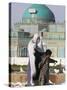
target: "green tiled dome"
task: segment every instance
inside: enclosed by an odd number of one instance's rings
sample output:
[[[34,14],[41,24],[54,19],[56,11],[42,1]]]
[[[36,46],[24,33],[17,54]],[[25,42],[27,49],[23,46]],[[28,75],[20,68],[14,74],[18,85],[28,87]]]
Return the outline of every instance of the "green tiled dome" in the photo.
[[[26,9],[23,15],[23,18],[21,19],[28,18],[32,18],[32,14],[30,14],[29,9],[34,9],[38,12],[35,13],[33,18],[44,20],[46,22],[55,22],[55,18],[53,13],[47,6],[39,4],[33,4],[27,9]]]

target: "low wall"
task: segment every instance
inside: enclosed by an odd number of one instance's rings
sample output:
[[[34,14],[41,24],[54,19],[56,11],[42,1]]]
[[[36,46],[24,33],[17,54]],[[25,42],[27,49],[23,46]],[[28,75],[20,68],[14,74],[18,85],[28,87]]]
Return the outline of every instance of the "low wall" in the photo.
[[[56,84],[60,84],[65,82],[65,74],[64,73],[60,73],[58,74],[51,74],[49,77],[52,82]]]
[[[27,81],[27,74],[22,72],[13,72],[13,74],[12,72],[10,76],[11,78],[11,82],[15,83],[19,82],[22,83]]]
[[[18,82],[23,83],[27,82],[27,74],[22,72],[14,72],[12,73],[11,74],[11,82],[16,83]],[[63,73],[58,74],[54,73],[49,75],[49,79],[55,84],[60,84],[65,82],[65,74]]]

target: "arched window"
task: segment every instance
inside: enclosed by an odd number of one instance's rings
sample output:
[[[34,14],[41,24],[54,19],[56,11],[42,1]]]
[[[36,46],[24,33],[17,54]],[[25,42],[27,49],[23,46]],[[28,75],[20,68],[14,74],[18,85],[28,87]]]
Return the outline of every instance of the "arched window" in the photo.
[[[60,57],[64,58],[65,56],[65,48],[63,47],[59,47],[58,50],[58,57]]]
[[[20,47],[19,50],[19,55],[17,56],[22,57],[27,57],[28,56],[27,47]]]

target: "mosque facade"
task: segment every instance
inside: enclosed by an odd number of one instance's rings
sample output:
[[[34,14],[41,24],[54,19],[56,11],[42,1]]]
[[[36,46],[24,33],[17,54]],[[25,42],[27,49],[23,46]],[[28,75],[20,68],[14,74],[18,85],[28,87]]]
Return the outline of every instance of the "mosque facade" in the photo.
[[[63,23],[56,23],[54,14],[53,13],[47,6],[43,5],[36,4],[32,4],[29,8],[25,10],[22,18],[22,22],[20,23],[16,22],[18,23],[15,23],[14,28],[16,30],[12,30],[11,33],[11,47],[10,52],[11,50],[11,55],[9,56],[14,57],[19,57],[23,58],[24,57],[28,57],[27,48],[27,46],[29,42],[35,33],[39,33],[42,37],[43,38],[43,42],[46,42],[47,46],[47,49],[51,49],[53,54],[52,53],[52,57],[63,58],[65,58],[65,25],[64,21]]]

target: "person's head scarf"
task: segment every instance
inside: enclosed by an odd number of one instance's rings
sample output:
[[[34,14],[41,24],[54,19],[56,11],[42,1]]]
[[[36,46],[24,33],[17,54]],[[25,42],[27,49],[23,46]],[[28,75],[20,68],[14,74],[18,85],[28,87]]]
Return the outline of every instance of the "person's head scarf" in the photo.
[[[32,39],[33,42],[36,43],[38,38],[39,38],[39,36],[37,32],[36,35],[35,33]]]

